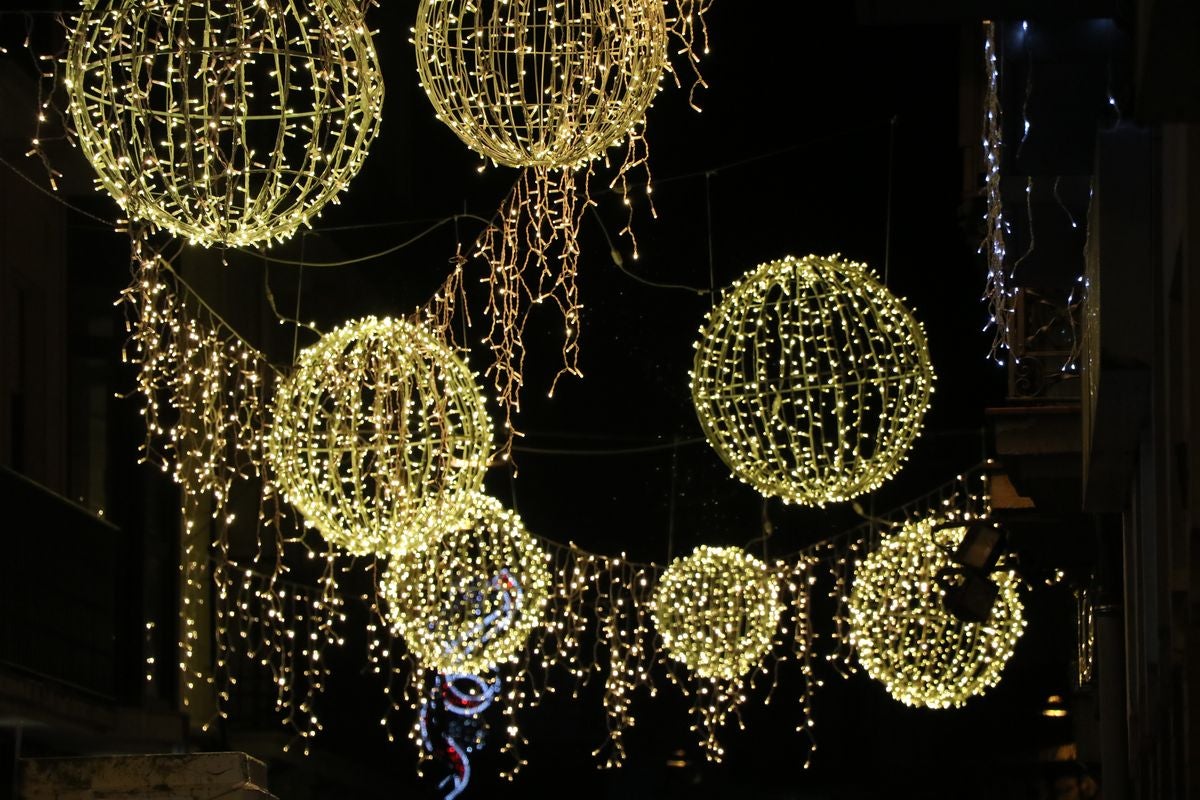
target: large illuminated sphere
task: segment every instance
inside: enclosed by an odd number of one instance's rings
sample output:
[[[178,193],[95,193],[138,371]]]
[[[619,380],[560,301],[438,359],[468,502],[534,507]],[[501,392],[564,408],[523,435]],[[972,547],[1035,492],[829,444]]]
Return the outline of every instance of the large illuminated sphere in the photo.
[[[996,685],[1024,629],[1023,608],[1018,592],[1019,579],[1011,572],[996,572],[990,576],[1001,588],[987,623],[963,622],[943,609],[942,592],[936,581],[937,572],[950,564],[949,555],[960,542],[966,529],[958,526],[934,531],[940,520],[931,518],[905,524],[898,532],[881,540],[879,547],[856,566],[849,606],[852,642],[860,662],[871,677],[882,683],[894,698],[910,706],[937,708],[956,706]]]
[[[433,537],[407,553],[393,557],[379,585],[388,619],[422,666],[442,672],[479,674],[517,658],[532,631],[542,624],[550,589],[549,554],[527,533],[519,517],[492,498],[478,494],[441,536]]]
[[[918,435],[933,390],[934,376],[923,331],[911,312],[875,278],[866,265],[839,258],[810,256],[765,263],[736,281],[706,318],[696,350],[692,383],[693,402],[706,438],[736,476],[766,496],[778,496],[786,502],[815,506],[847,500],[877,488],[899,470],[913,441]]]
[[[669,655],[699,676],[712,679],[737,680],[754,668],[770,650],[782,608],[776,581],[764,563],[737,547],[715,548],[700,546],[689,556],[674,560],[660,578],[654,592],[652,610],[654,622]]]
[[[65,66],[70,109],[82,151],[98,173],[98,182],[130,215],[198,244],[236,246],[290,237],[342,191],[360,168],[378,128],[384,90],[372,41],[355,0],[88,0],[75,26]]]
[[[274,481],[283,495],[327,541],[355,554],[383,553],[410,548],[481,486],[492,446],[492,432],[481,389],[466,364],[425,328],[403,320],[368,317],[342,325],[302,352],[293,373],[277,385],[265,450]]]
[[[643,120],[667,63],[665,11],[662,0],[421,0],[414,35],[420,80],[439,117],[472,149],[502,165],[522,167],[569,167],[597,157]]]

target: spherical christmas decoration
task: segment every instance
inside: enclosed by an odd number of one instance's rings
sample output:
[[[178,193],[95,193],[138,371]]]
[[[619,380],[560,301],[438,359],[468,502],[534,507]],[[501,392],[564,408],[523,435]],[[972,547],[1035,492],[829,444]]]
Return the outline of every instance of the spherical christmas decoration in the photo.
[[[265,448],[274,482],[284,496],[329,542],[355,554],[383,553],[410,548],[481,487],[492,445],[492,432],[481,389],[466,364],[424,327],[403,320],[369,317],[344,324],[302,352],[293,373],[277,385]]]
[[[70,40],[65,72],[70,108],[81,149],[98,173],[98,182],[130,215],[201,245],[242,246],[291,236],[343,190],[361,167],[379,124],[384,89],[372,40],[356,2],[348,0],[99,0],[85,3]]]
[[[884,685],[894,698],[910,706],[937,708],[958,706],[996,684],[1024,629],[1023,608],[1018,592],[1019,579],[1013,573],[1001,571],[989,576],[999,585],[999,593],[987,623],[964,622],[944,610],[937,572],[950,565],[949,555],[965,535],[964,527],[937,528],[941,520],[931,517],[904,525],[898,532],[883,539],[877,548],[856,566],[849,604],[851,641],[867,674]]]
[[[596,158],[643,120],[667,64],[665,11],[662,0],[421,0],[414,35],[420,80],[440,120],[447,124],[470,148],[500,164],[521,167],[568,167]]]
[[[488,496],[478,494],[445,528],[445,532],[392,559],[380,583],[380,593],[385,602],[387,618],[420,664],[441,672],[480,674],[516,658],[532,631],[543,624],[544,609],[550,593],[549,555],[526,531],[519,517]]]
[[[700,546],[690,555],[673,561],[661,577],[654,591],[652,610],[654,622],[669,655],[686,666],[699,676],[712,679],[737,680],[754,668],[769,651],[783,607],[778,595],[778,586],[764,563],[736,547],[716,548]]]
[[[766,263],[737,280],[706,318],[696,350],[692,384],[693,401],[706,438],[736,476],[766,496],[778,496],[786,502],[817,506],[849,499],[877,488],[898,471],[912,442],[918,435],[933,390],[934,376],[922,328],[902,302],[877,281],[866,265],[839,258],[810,256]]]

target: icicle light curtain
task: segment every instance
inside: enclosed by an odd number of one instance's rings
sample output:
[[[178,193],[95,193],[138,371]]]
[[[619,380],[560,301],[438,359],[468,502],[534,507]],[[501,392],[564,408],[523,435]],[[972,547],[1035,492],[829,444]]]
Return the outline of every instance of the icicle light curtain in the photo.
[[[580,374],[578,359],[581,302],[574,282],[579,252],[577,237],[583,213],[592,202],[589,187],[594,161],[605,156],[609,148],[625,142],[625,157],[612,182],[625,190],[628,172],[647,163],[643,130],[646,113],[670,66],[667,38],[678,36],[694,70],[697,63],[693,40],[704,32],[702,15],[708,4],[688,1],[673,4],[677,16],[669,19],[662,0],[421,0],[413,33],[420,81],[438,116],[470,148],[492,162],[524,170],[498,211],[499,221],[482,235],[477,252],[490,267],[489,336],[495,362],[490,370],[511,436],[513,416],[519,409],[523,383],[524,331],[531,309],[542,304],[556,306],[562,320],[562,365],[549,390],[551,394],[563,374]]]

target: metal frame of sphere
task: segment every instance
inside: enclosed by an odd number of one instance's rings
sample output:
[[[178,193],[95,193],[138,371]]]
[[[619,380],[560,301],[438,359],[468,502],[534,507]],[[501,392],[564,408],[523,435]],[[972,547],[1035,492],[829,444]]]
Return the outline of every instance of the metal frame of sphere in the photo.
[[[766,496],[813,507],[847,500],[877,488],[898,472],[914,439],[919,435],[935,379],[922,327],[902,302],[888,291],[865,265],[840,258],[813,256],[789,257],[760,265],[733,284],[706,318],[697,343],[691,384],[694,406],[706,438],[736,477]]]
[[[570,168],[595,158],[641,123],[667,68],[667,29],[663,0],[512,0],[502,3],[479,3],[468,0],[421,0],[414,32],[419,79],[437,114],[471,149],[498,163],[516,167]]]
[[[242,246],[290,237],[343,191],[361,166],[378,129],[383,99],[383,84],[372,39],[357,6],[350,0],[102,0],[85,4],[70,39],[65,75],[71,115],[82,151],[98,173],[98,182],[130,216],[202,245]]]
[[[454,518],[443,525],[444,532],[391,559],[379,585],[387,619],[421,666],[441,672],[480,674],[517,658],[531,633],[542,624],[551,589],[550,558],[545,549],[526,531],[520,517],[487,495],[476,495]]]
[[[354,554],[383,554],[412,547],[481,488],[494,439],[482,391],[469,367],[443,342],[421,325],[398,319],[368,317],[342,325],[302,352],[293,373],[277,384],[265,449],[273,480],[283,495],[327,541]]]
[[[737,680],[753,669],[770,650],[783,608],[776,581],[764,563],[739,548],[699,546],[690,555],[672,561],[659,580],[654,592],[652,610],[654,622],[669,655],[701,677],[712,679]]]
[[[999,571],[990,575],[1000,589],[989,620],[985,623],[964,622],[944,609],[937,573],[951,564],[950,554],[963,536],[966,527],[944,527],[940,518],[932,517],[905,524],[897,533],[884,537],[877,548],[856,565],[849,604],[850,640],[867,675],[883,684],[890,695],[906,705],[938,709],[957,706],[997,684],[1024,628],[1023,607],[1018,593],[1019,579],[1013,572]]]

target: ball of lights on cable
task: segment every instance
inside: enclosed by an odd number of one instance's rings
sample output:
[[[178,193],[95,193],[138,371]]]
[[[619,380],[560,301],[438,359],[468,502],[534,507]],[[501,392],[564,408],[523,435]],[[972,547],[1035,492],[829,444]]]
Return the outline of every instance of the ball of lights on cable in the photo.
[[[421,0],[414,35],[420,80],[440,119],[473,150],[497,163],[517,167],[567,168],[597,157],[643,120],[667,64],[665,10],[661,0]]]
[[[937,708],[957,706],[997,684],[1024,628],[1023,607],[1018,593],[1019,579],[1009,571],[993,572],[990,577],[1000,589],[989,619],[985,623],[965,622],[945,611],[937,572],[951,565],[949,555],[963,538],[965,527],[942,527],[938,518],[928,518],[905,524],[898,532],[884,538],[876,549],[856,566],[849,604],[851,642],[867,674],[881,683],[894,698],[910,706]]]
[[[550,590],[549,554],[527,533],[519,516],[486,495],[477,495],[441,536],[432,537],[407,553],[393,557],[380,581],[380,595],[386,604],[386,617],[421,666],[442,672],[479,674],[516,659],[531,633],[541,625]]]
[[[763,562],[737,547],[717,548],[701,546],[688,556],[674,560],[660,578],[654,592],[652,611],[654,622],[669,655],[700,677],[723,680],[738,680],[760,663],[772,646],[776,627],[783,609],[776,582]]]
[[[374,47],[358,5],[351,0],[100,0],[86,3],[71,34],[66,69],[70,109],[81,150],[98,173],[98,183],[132,216],[201,245],[241,246],[290,237],[341,192],[360,169],[379,124],[384,91]]]
[[[877,488],[899,470],[914,439],[918,437],[935,380],[922,327],[905,305],[875,278],[867,266],[838,257],[809,256],[802,258],[789,257],[761,265],[734,283],[707,317],[697,344],[692,379],[693,402],[705,436],[736,477],[768,496],[812,507],[847,500]]]
[[[284,496],[327,541],[354,554],[387,553],[412,547],[480,489],[490,456],[492,432],[482,392],[469,367],[442,341],[420,325],[398,319],[368,317],[344,324],[301,352],[293,373],[278,383],[271,407],[272,417],[266,440],[266,454],[274,482]]]

